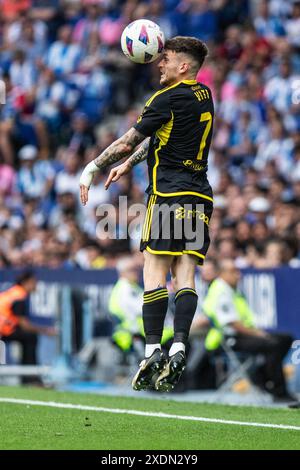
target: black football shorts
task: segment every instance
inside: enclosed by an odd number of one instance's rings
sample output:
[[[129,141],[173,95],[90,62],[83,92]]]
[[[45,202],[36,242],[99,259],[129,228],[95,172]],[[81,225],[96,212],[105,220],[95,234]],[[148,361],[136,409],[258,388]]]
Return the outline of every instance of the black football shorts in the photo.
[[[163,197],[156,195],[149,195],[147,203],[147,209],[142,232],[140,251],[146,250],[151,253],[155,254],[179,256],[183,254],[190,254],[198,257],[198,264],[203,264],[210,243],[209,232],[209,223],[213,209],[213,203],[210,196],[204,197],[200,197],[196,195],[190,195]]]

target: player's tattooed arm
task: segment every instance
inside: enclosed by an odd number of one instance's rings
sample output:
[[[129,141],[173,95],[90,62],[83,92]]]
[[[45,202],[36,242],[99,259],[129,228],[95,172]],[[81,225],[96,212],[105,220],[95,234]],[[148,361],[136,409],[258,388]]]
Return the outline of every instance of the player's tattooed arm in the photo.
[[[133,153],[126,161],[112,169],[105,183],[105,190],[110,186],[111,182],[115,182],[119,180],[120,177],[130,172],[133,166],[134,166],[145,160],[147,158],[149,146],[150,138],[147,138],[141,145],[136,152]]]
[[[147,138],[141,145],[138,150],[131,155],[127,161],[131,168],[136,165],[143,161],[147,158],[149,148],[150,138]]]
[[[136,146],[142,142],[146,137],[134,128],[132,128],[126,133],[114,142],[96,158],[85,167],[80,178],[80,198],[83,205],[87,204],[88,198],[88,191],[92,182],[95,173],[96,173],[101,169],[106,167],[130,155]]]
[[[120,160],[125,157],[131,154],[135,147],[142,142],[146,137],[134,128],[132,128],[120,138],[113,143],[103,152],[94,160],[96,166],[100,169],[105,167]]]

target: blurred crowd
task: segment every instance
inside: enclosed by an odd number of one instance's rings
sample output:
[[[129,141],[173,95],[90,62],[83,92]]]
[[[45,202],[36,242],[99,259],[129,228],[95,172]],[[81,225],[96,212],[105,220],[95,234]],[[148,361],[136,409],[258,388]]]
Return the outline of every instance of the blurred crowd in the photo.
[[[209,57],[197,76],[199,80],[212,88],[216,111],[213,142],[209,159],[209,178],[215,193],[215,211],[210,225],[212,242],[209,257],[234,258],[239,267],[271,268],[283,265],[300,267],[300,1],[287,0],[134,0],[0,0],[0,77],[6,89],[6,104],[0,104],[0,268],[9,267],[38,266],[95,269],[115,266],[120,254],[133,253],[138,263],[142,263],[138,242],[125,236],[115,239],[104,234],[98,225],[97,206],[108,202],[117,207],[119,196],[128,196],[128,204],[145,202],[146,163],[136,166],[131,174],[105,191],[104,184],[107,172],[99,173],[91,186],[89,202],[84,211],[79,203],[79,178],[84,165],[130,128],[139,114],[146,99],[159,88],[159,76],[156,63],[143,66],[131,63],[120,51],[120,38],[123,28],[134,19],[147,18],[159,23],[167,38],[178,34],[195,36],[207,42],[210,50]],[[117,212],[117,234],[126,234],[128,229]]]

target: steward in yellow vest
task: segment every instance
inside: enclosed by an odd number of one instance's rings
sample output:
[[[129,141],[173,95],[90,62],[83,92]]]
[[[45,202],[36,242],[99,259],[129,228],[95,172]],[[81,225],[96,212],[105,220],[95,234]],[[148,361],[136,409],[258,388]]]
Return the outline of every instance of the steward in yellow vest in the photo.
[[[241,322],[244,326],[250,329],[254,329],[254,315],[249,306],[244,296],[237,290],[232,289],[223,279],[219,278],[212,282],[209,288],[202,307],[204,313],[209,319],[212,326],[206,337],[205,344],[207,350],[215,350],[220,346],[223,340],[224,332],[233,332],[228,329],[228,324],[224,324],[224,318],[227,323],[230,320]],[[226,305],[226,299],[230,301],[234,311],[230,310],[230,303]],[[218,310],[220,302],[223,299],[222,311]],[[222,315],[222,320],[220,319],[220,315]]]
[[[212,351],[218,348],[222,343],[224,336],[231,337],[233,350],[251,355],[259,355],[263,357],[264,363],[255,373],[252,378],[258,386],[271,394],[276,402],[287,402],[296,400],[288,392],[282,366],[283,361],[291,346],[293,339],[291,335],[278,332],[267,332],[256,327],[254,316],[246,300],[237,289],[241,274],[232,259],[222,259],[217,268],[217,277],[211,284],[203,304],[203,311],[209,319],[212,326],[206,338],[205,344],[207,350]]]

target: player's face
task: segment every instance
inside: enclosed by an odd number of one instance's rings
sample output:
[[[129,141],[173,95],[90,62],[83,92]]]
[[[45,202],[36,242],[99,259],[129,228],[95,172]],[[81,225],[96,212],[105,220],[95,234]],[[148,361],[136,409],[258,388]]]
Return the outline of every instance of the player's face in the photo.
[[[170,50],[166,50],[163,54],[162,58],[158,64],[159,69],[161,74],[160,80],[160,84],[164,86],[169,86],[174,84],[181,80],[180,69],[181,71],[181,65],[180,55],[175,52]]]

